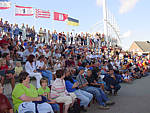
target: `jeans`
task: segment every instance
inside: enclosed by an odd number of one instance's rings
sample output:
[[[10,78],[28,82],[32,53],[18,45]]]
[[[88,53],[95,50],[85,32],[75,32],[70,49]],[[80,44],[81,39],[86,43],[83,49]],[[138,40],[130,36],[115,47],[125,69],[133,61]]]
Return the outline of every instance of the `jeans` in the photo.
[[[59,105],[55,103],[56,104],[50,104],[54,112],[60,111],[59,110]],[[51,100],[48,100],[48,102],[51,102]]]
[[[77,98],[81,100],[80,102],[80,106],[82,106],[87,107],[91,100],[92,100],[93,96],[92,94],[87,92],[83,90],[78,89],[78,91],[77,89],[74,93],[76,94]]]
[[[114,92],[118,92],[118,91],[121,87],[119,84],[117,86],[116,84],[113,89],[110,87],[111,86],[107,86],[104,88],[108,91],[112,92],[112,91],[114,88]]]
[[[59,110],[59,105],[57,104],[50,104],[54,112],[58,112]]]
[[[45,77],[48,78],[48,84],[49,86],[52,79],[52,72],[48,70],[39,70],[37,71],[42,73],[43,74],[41,75]]]
[[[99,88],[91,86],[89,86],[82,88],[82,89],[92,94],[96,97],[96,101],[97,100],[99,105],[105,106],[105,102],[109,100],[106,96],[104,92]]]

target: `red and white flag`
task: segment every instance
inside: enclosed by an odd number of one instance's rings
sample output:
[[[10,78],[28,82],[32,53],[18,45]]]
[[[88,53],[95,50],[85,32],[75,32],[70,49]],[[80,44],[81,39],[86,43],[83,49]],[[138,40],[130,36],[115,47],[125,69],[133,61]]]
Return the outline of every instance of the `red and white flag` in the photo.
[[[36,9],[35,13],[35,17],[38,18],[50,18],[50,11],[49,10],[47,11],[39,9]]]
[[[54,20],[61,21],[66,21],[64,20],[68,19],[68,14],[58,13],[59,12],[54,12]]]
[[[17,6],[16,4],[15,9],[15,16],[33,16],[33,8],[31,7]]]
[[[9,9],[11,6],[11,2],[8,0],[0,0],[0,10],[3,9]]]

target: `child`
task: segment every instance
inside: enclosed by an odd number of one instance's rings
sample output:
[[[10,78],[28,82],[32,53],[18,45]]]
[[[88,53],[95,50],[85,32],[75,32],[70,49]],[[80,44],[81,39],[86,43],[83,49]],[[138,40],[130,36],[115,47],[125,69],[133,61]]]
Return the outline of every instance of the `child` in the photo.
[[[106,84],[103,80],[103,79],[105,76],[104,74],[103,76],[100,69],[97,74],[98,74],[98,82],[96,82],[102,85],[100,86],[103,91],[106,90],[103,88],[107,85]]]
[[[0,68],[1,73],[2,71],[1,76],[1,83],[3,86],[5,78],[10,79],[11,79],[11,85],[13,90],[15,86],[15,84],[14,73],[10,71],[8,65],[6,64],[6,60],[4,59],[2,59],[0,65],[1,63]]]
[[[123,75],[122,73],[122,81],[126,83],[131,83],[132,82],[132,78],[131,77],[128,73],[128,71],[126,71],[126,73],[125,71]]]
[[[48,83],[48,80],[46,78],[42,78],[40,81],[41,88],[38,89],[38,94],[46,97],[47,98],[47,102],[52,106],[54,112],[55,112],[59,111],[59,107],[57,103],[56,105],[56,101],[51,99],[50,96],[50,90],[48,86],[47,87]]]
[[[17,60],[15,70],[15,74],[18,76],[20,73],[21,72],[23,71],[23,66],[22,68],[21,63],[22,62],[18,61]]]

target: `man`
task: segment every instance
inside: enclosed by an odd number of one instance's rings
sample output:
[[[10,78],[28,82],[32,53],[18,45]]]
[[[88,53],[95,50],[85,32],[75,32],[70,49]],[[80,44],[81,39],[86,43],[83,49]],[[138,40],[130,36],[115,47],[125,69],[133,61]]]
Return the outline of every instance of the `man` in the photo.
[[[119,78],[118,80],[117,75],[116,77],[113,70],[109,70],[109,75],[105,76],[104,80],[106,83],[106,87],[107,85],[106,90],[109,91],[109,94],[112,95],[112,90],[114,90],[114,95],[116,96],[118,92],[119,89],[120,91],[121,86],[119,84]]]
[[[7,53],[10,54],[10,52],[8,48],[8,43],[3,43],[2,46],[1,50],[1,54]]]
[[[19,24],[15,24],[15,28],[13,32],[15,38],[17,36],[18,38],[19,32],[20,31],[18,25]]]
[[[2,34],[3,30],[3,22],[1,17],[0,19],[0,34]]]
[[[72,33],[70,34],[71,44],[73,43],[73,37]]]
[[[44,42],[43,41],[44,32],[42,28],[40,28],[39,33],[40,39],[40,43]]]
[[[27,58],[27,57],[32,54],[33,55],[35,55],[33,51],[33,49],[30,45],[28,48],[28,49],[25,50],[23,54],[23,58],[25,62]]]
[[[101,88],[97,88],[92,86],[88,86],[89,84],[87,80],[85,79],[84,74],[84,68],[82,67],[80,67],[80,69],[79,73],[77,77],[77,81],[79,82],[79,88],[90,93],[94,95],[99,105],[99,109],[101,109],[105,110],[109,109],[109,107],[105,105],[110,105],[115,104],[109,100],[103,93],[102,95],[103,92],[99,89]]]
[[[5,44],[3,43],[8,44],[8,39],[6,35],[3,35],[2,41],[1,39],[0,41],[0,45]]]

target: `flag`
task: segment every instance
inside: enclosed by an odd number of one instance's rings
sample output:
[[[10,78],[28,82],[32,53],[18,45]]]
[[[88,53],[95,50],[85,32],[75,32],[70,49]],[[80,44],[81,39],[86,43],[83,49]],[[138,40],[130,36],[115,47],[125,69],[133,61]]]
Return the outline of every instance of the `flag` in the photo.
[[[49,10],[47,11],[42,10],[38,9],[36,9],[36,10],[35,14],[36,12],[35,17],[38,18],[50,18],[50,11]]]
[[[68,19],[67,24],[70,25],[75,26],[79,26],[79,20],[71,18],[72,17],[68,17]]]
[[[11,6],[11,4],[10,0],[0,0],[0,10],[3,9],[9,9]]]
[[[16,4],[15,9],[15,16],[33,16],[33,8],[31,7],[17,6]]]
[[[64,20],[68,19],[68,14],[58,13],[59,12],[54,12],[54,20],[61,21],[66,21]]]

